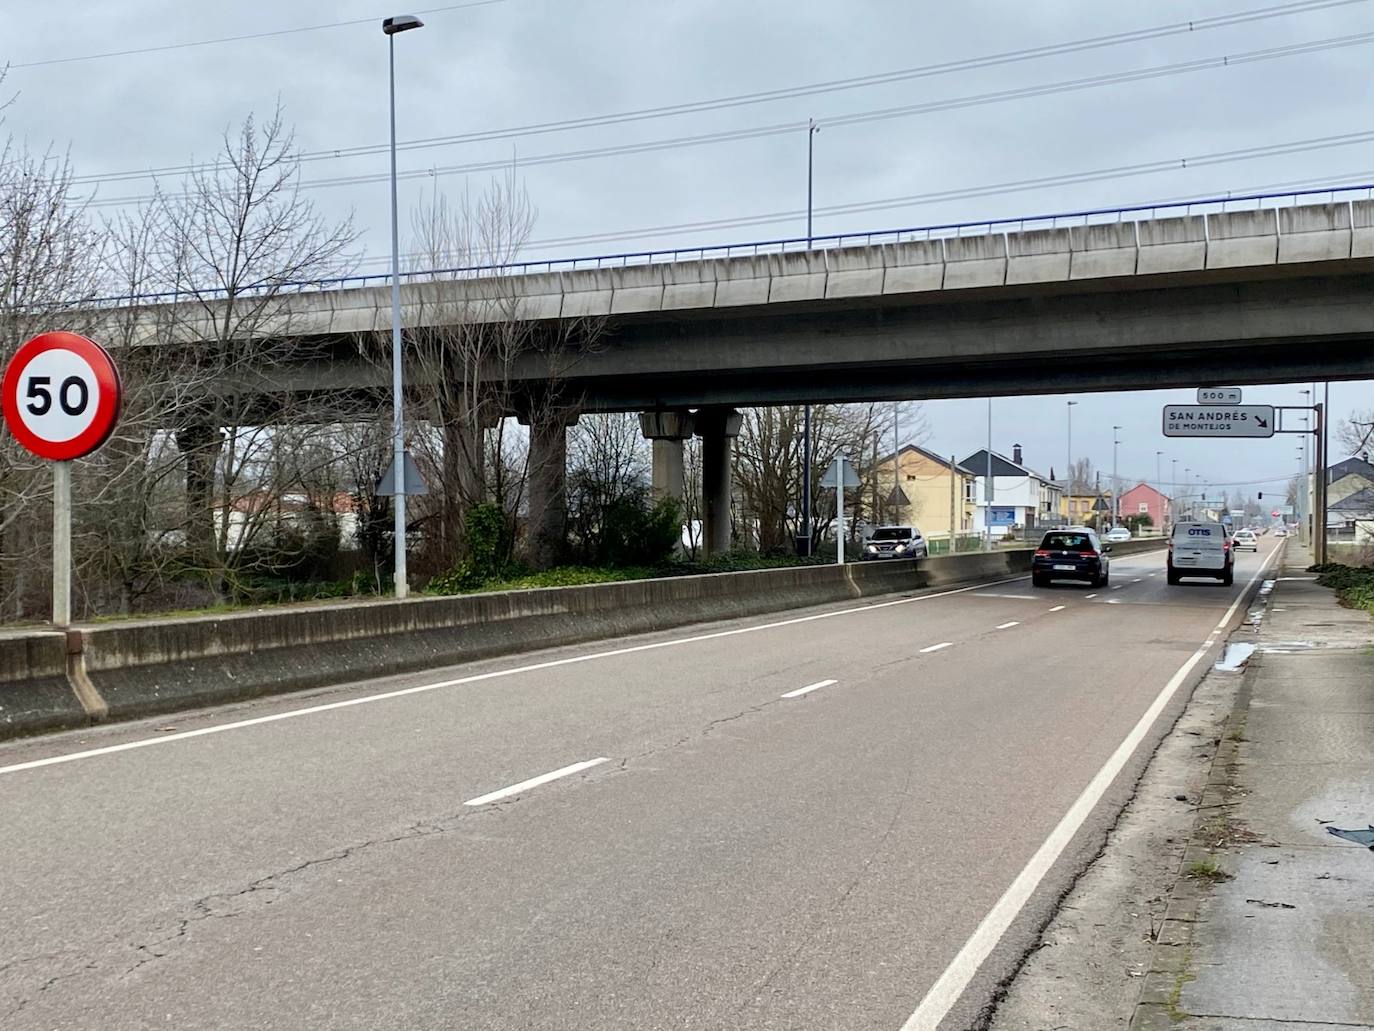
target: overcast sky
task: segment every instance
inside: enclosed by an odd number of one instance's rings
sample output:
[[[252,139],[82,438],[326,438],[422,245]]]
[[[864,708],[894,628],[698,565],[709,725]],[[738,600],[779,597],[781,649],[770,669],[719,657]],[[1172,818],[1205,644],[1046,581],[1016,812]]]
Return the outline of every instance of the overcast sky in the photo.
[[[513,159],[540,215],[527,256],[589,254],[796,236],[805,232],[807,118],[815,117],[815,230],[818,234],[925,225],[1314,185],[1374,182],[1369,70],[1374,60],[1374,0],[1360,0],[1248,22],[1070,53],[715,109],[535,134],[508,131],[519,127],[802,87],[1260,10],[1283,0],[1157,0],[1141,5],[1059,0],[947,3],[888,0],[505,0],[457,9],[425,9],[426,28],[396,37],[401,142],[491,131],[494,138],[407,150],[399,170],[425,173],[402,183],[403,209],[429,191],[481,190],[491,173],[443,170]],[[387,45],[377,22],[389,13],[364,0],[330,3],[252,0],[218,5],[126,0],[117,3],[48,1],[2,35],[0,61],[8,60],[6,128],[35,147],[69,150],[78,175],[100,177],[212,158],[225,128],[280,101],[304,152],[322,156],[305,164],[304,181],[353,179],[308,191],[328,214],[353,214],[362,233],[364,270],[384,272],[387,249],[387,153],[333,157],[333,151],[386,144]],[[1295,437],[1220,446],[1161,438],[1160,402],[1189,399],[1187,391],[1077,397],[1073,452],[1111,470],[1113,425],[1121,425],[1122,477],[1154,479],[1157,449],[1167,481],[1172,458],[1212,482],[1283,480],[1297,469]],[[1063,469],[1066,398],[999,399],[994,406],[994,448],[1021,442],[1033,467]],[[1306,44],[1321,44],[1308,53],[847,124],[852,116]],[[964,456],[986,441],[984,401],[929,403],[930,447]],[[774,134],[543,163],[544,156],[771,128]],[[149,179],[91,183],[99,205],[148,194]],[[1332,385],[1335,412],[1374,407],[1370,383]],[[1297,386],[1250,389],[1245,400],[1298,404]],[[1099,172],[1095,181],[1007,188],[1006,183]],[[1283,144],[1288,153],[1209,162],[1208,157]],[[265,37],[186,47],[198,41],[327,25]],[[954,189],[981,194],[943,201],[918,198]],[[1108,171],[1155,162],[1172,167],[1152,173]],[[1361,33],[1370,39],[1340,46],[1324,42]],[[869,210],[833,213],[831,207],[873,203]],[[1369,140],[1309,142],[1367,132]]]

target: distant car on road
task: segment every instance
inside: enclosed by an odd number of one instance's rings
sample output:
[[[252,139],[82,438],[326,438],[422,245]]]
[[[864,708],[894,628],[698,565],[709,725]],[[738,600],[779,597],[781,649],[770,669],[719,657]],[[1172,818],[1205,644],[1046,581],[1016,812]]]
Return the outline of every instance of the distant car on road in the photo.
[[[866,560],[905,558],[925,558],[928,552],[928,545],[918,528],[911,526],[886,526],[876,528],[869,537],[861,552],[861,559]]]
[[[1044,535],[1032,559],[1032,584],[1036,587],[1047,587],[1056,579],[1086,580],[1095,587],[1107,586],[1109,579],[1110,561],[1107,554],[1111,545],[1102,543],[1092,530],[1051,530]]]
[[[1112,528],[1103,538],[1106,542],[1113,543],[1117,543],[1129,541],[1133,538],[1129,528],[1122,526]]]
[[[1175,524],[1168,544],[1167,567],[1167,580],[1170,585],[1178,585],[1183,577],[1204,577],[1219,580],[1228,586],[1233,583],[1234,555],[1232,541],[1225,526],[1218,522],[1181,522]]]
[[[1243,528],[1235,533],[1233,540],[1233,547],[1237,550],[1249,550],[1257,552],[1258,548],[1258,539],[1254,531],[1247,528]]]
[[[1288,532],[1287,528],[1281,526],[1276,528],[1273,532],[1276,538],[1285,538],[1288,536]]]

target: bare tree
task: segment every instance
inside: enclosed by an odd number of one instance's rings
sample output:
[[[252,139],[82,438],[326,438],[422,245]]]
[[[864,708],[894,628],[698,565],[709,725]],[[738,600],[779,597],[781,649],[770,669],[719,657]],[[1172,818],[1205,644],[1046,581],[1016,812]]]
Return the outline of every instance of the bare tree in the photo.
[[[181,304],[170,307],[178,324],[167,328],[170,341],[195,353],[200,391],[180,399],[175,416],[176,441],[186,459],[187,542],[193,556],[214,577],[222,576],[268,521],[264,514],[272,510],[249,497],[271,489],[260,474],[280,467],[284,446],[299,454],[299,433],[285,434],[273,428],[293,423],[296,398],[279,394],[268,404],[275,366],[308,357],[301,342],[294,339],[288,295],[297,284],[342,276],[352,269],[355,234],[350,220],[330,223],[300,191],[298,152],[280,107],[263,123],[249,115],[235,132],[225,131],[218,161],[196,166],[187,176],[179,193],[165,198],[167,269]]]
[[[1374,408],[1355,412],[1337,424],[1337,443],[1345,456],[1361,457],[1374,454],[1374,411]]]

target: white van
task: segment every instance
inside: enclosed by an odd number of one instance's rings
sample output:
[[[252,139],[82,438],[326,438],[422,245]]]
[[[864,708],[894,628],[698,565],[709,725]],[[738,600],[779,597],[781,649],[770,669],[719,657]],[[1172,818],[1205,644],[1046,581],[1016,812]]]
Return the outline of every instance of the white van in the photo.
[[[1219,580],[1228,586],[1233,583],[1234,550],[1226,527],[1220,523],[1198,522],[1180,522],[1174,524],[1168,546],[1167,575],[1169,585],[1178,585],[1184,576],[1206,577]]]

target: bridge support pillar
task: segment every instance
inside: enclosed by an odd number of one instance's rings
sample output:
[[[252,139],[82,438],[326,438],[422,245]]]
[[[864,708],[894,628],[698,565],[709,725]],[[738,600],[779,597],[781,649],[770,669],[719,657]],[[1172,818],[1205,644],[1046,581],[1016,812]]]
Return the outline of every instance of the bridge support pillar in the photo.
[[[678,410],[670,411],[659,410],[639,414],[642,436],[652,441],[652,490],[655,501],[667,497],[682,503],[685,492],[683,446],[694,433],[694,418],[690,412]]]
[[[577,415],[566,410],[550,409],[523,416],[520,421],[530,428],[527,478],[528,520],[526,530],[526,545],[530,561],[536,568],[545,569],[558,565],[567,552],[566,469],[567,443],[567,428],[577,422]]]
[[[726,553],[730,550],[733,441],[739,434],[743,416],[738,412],[727,408],[699,410],[696,415],[696,434],[702,438],[702,477],[705,549],[708,557]]]
[[[186,474],[186,525],[185,538],[188,549],[195,558],[208,560],[215,548],[214,509],[215,465],[223,445],[223,435],[220,427],[194,422],[175,431],[175,442],[185,461]]]

